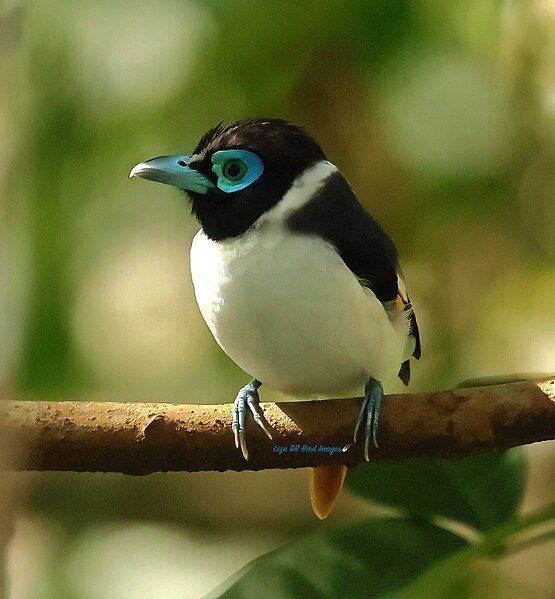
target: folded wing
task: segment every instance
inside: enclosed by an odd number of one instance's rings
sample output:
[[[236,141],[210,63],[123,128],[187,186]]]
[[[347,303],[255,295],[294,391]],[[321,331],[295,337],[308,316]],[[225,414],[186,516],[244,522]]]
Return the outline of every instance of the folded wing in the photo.
[[[375,220],[361,205],[342,175],[337,170],[326,182],[314,197],[302,208],[293,214],[287,221],[288,226],[295,231],[318,234],[333,245],[346,265],[360,281],[361,285],[369,287],[384,306],[385,311],[398,310],[406,310],[409,323],[409,335],[407,341],[411,346],[411,355],[417,359],[421,356],[420,338],[416,317],[407,293],[399,265],[397,251],[392,241]],[[410,360],[405,360],[399,372],[399,376],[406,386],[410,379]]]

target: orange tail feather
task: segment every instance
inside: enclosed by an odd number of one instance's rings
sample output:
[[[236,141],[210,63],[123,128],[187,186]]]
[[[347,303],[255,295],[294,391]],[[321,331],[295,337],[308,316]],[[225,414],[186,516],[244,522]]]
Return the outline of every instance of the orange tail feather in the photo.
[[[310,497],[313,510],[317,517],[324,520],[329,514],[335,505],[336,499],[342,487],[347,470],[346,466],[340,465],[325,465],[312,468],[310,487]]]

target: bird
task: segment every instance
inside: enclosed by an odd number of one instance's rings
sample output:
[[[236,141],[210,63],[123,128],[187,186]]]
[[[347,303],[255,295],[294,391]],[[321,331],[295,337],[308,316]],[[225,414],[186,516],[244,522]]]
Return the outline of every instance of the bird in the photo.
[[[397,374],[406,386],[410,379],[410,360],[422,356],[419,329],[392,240],[359,201],[344,176],[305,129],[282,119],[262,118],[217,125],[204,134],[191,154],[163,155],[136,164],[128,175],[173,186],[187,194],[191,210],[201,227],[193,239],[190,252],[191,275],[199,310],[220,348],[253,379],[240,389],[233,404],[231,426],[236,449],[248,460],[247,433],[249,417],[272,439],[272,431],[260,407],[259,388],[263,385],[294,397],[323,399],[364,395],[353,433],[354,444],[363,436],[365,460],[369,460],[369,443],[377,447],[384,379]],[[331,512],[347,471],[343,465],[329,465],[313,468],[309,493],[315,514],[322,519]]]

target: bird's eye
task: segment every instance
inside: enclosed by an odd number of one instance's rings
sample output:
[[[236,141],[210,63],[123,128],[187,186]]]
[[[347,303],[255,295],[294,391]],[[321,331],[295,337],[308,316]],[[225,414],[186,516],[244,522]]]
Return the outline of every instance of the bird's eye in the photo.
[[[229,159],[224,165],[222,171],[224,177],[230,181],[238,181],[244,178],[248,171],[248,167],[245,162],[239,159]]]
[[[220,190],[229,193],[243,189],[251,184],[260,177],[264,169],[263,163],[259,156],[250,151],[237,149],[223,150],[215,152],[212,156],[212,169],[218,177],[217,186]]]

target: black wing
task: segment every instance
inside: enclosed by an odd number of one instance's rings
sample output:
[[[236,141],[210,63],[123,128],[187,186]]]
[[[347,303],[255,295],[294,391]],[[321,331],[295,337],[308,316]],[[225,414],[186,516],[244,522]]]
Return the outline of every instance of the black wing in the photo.
[[[336,249],[347,266],[357,277],[363,285],[367,285],[386,308],[393,302],[410,312],[410,334],[415,340],[414,357],[418,359],[421,355],[420,340],[417,322],[400,274],[397,251],[392,241],[375,220],[361,205],[342,175],[338,172],[330,176],[324,185],[307,204],[288,219],[287,223],[291,230],[319,235],[331,243]],[[399,376],[406,385],[410,377],[410,365],[408,360],[402,365]]]

